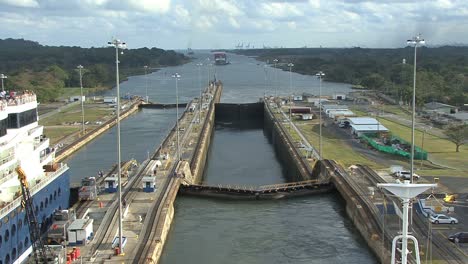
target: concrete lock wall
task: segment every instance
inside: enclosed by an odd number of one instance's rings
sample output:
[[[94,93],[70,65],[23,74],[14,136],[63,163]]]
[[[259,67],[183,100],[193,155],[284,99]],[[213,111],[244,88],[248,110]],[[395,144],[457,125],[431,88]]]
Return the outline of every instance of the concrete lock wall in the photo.
[[[301,181],[314,179],[312,176],[312,168],[306,168],[302,159],[291,142],[283,131],[280,125],[275,120],[273,116],[270,112],[266,106],[264,106],[264,129],[269,133],[266,133],[271,141],[274,147],[276,154],[286,170],[286,176],[288,181]]]
[[[206,120],[201,132],[201,135],[197,143],[195,154],[191,161],[190,166],[192,174],[193,184],[201,183],[203,179],[203,175],[206,163],[208,151],[211,144],[211,138],[213,134],[213,129],[215,121],[215,105],[219,103],[222,93],[223,87],[221,84],[216,91],[213,98],[215,104],[211,104],[207,114]]]

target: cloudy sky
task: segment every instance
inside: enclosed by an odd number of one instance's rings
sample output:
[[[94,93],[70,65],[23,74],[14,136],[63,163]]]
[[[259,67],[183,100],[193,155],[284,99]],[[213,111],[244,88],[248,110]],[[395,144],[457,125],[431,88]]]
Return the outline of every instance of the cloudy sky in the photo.
[[[257,47],[268,46],[275,47],[349,47],[353,46],[370,47],[403,47],[406,40],[420,32],[429,44],[435,45],[457,43],[468,43],[468,0],[342,0],[154,0],[0,0],[0,38],[23,38],[37,41],[47,45],[76,45],[86,47],[103,45],[113,37],[125,40],[130,48],[155,46],[167,49],[206,48],[233,48],[238,42]]]

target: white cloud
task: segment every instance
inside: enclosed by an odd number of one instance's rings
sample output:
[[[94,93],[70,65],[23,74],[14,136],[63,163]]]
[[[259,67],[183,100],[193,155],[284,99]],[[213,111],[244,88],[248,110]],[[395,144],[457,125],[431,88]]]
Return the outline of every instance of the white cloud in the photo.
[[[171,1],[169,0],[126,0],[129,6],[137,10],[145,12],[165,13],[169,11]]]
[[[230,0],[198,0],[198,6],[200,7],[201,11],[223,15],[234,16],[232,17],[243,15],[244,12],[237,6],[241,6],[241,4],[237,2]]]
[[[0,3],[12,6],[21,7],[38,7],[39,5],[39,3],[35,0],[0,0]]]
[[[261,6],[261,11],[260,11],[265,17],[276,18],[289,18],[293,17],[302,16],[303,12],[295,5],[290,3],[284,3],[275,2],[271,3],[262,3]]]
[[[229,22],[231,26],[237,29],[241,28],[240,27],[240,25],[236,19],[232,17],[229,17]]]

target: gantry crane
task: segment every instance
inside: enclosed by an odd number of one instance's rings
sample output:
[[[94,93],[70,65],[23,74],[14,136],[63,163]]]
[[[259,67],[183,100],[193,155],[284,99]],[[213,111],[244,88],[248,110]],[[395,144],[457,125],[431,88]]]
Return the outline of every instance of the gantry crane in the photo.
[[[30,236],[30,240],[33,248],[34,259],[36,264],[41,263],[47,263],[48,261],[47,255],[51,256],[51,252],[48,252],[42,240],[38,222],[34,210],[33,200],[29,190],[28,181],[27,183],[26,175],[22,168],[19,165],[16,169],[20,183],[22,195],[22,207],[25,208],[29,229]]]

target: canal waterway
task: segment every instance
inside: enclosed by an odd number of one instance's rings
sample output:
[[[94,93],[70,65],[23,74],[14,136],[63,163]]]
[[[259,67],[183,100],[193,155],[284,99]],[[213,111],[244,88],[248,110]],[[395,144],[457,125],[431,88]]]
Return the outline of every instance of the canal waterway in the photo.
[[[336,193],[281,201],[255,201],[245,202],[221,201],[181,197],[176,200],[176,213],[161,263],[353,263],[373,263],[377,262],[344,212],[344,204]],[[252,58],[235,55],[229,56],[230,66],[206,66],[210,54],[206,52],[196,52],[197,59],[185,65],[165,68],[144,76],[133,76],[121,84],[121,94],[148,95],[150,102],[175,103],[175,82],[171,75],[176,72],[181,75],[179,83],[179,102],[185,102],[200,94],[200,78],[203,88],[208,83],[208,76],[222,80],[224,85],[222,102],[255,102],[265,94],[286,95],[290,93],[290,79],[292,91],[318,94],[318,80],[313,76],[305,76],[268,67]],[[261,128],[245,129],[217,126],[204,177],[207,184],[225,184],[260,185],[285,182],[284,169],[276,157],[274,150]],[[133,115],[121,123],[122,133],[122,160],[134,158],[141,162],[158,146],[175,122],[175,109],[165,110],[146,109]],[[116,131],[114,127],[68,158],[67,162],[71,168],[72,182],[77,183],[82,177],[96,175],[99,170],[107,169],[117,162]],[[322,89],[324,94],[350,91],[350,85],[324,82]],[[115,95],[115,89],[104,92],[104,95]],[[201,67],[195,65],[200,62],[204,63]]]
[[[378,263],[351,222],[345,215],[343,202],[336,193],[276,201],[236,201],[204,199],[190,197],[178,197],[175,206],[175,218],[160,263],[164,264],[177,263],[203,263],[207,264],[226,263]],[[274,148],[269,142],[265,132],[261,129],[240,129],[217,126],[213,139],[204,178],[205,183],[211,185],[224,184],[254,186],[283,182],[285,181],[285,170],[275,154]]]

